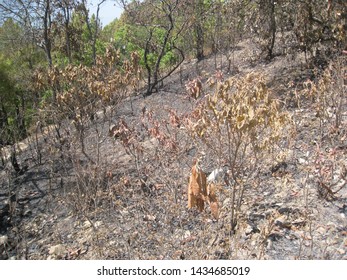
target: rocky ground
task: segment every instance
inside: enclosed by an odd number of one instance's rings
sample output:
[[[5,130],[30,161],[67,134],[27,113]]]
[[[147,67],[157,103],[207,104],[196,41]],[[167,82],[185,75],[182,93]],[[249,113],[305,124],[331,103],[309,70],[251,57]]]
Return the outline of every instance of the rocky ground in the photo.
[[[5,163],[0,170],[0,259],[347,259],[347,189],[346,185],[347,143],[347,113],[346,95],[343,99],[342,129],[321,136],[321,124],[312,103],[305,99],[300,105],[295,98],[295,90],[302,88],[302,83],[313,76],[313,71],[306,68],[303,55],[293,56],[278,55],[270,63],[257,60],[257,50],[251,41],[244,41],[235,48],[233,63],[229,73],[225,70],[227,63],[225,56],[210,57],[200,62],[188,61],[171,77],[158,92],[145,99],[140,96],[131,97],[118,106],[114,112],[106,112],[90,124],[85,135],[86,150],[92,161],[81,154],[79,144],[72,136],[75,132],[70,123],[60,124],[61,137],[57,139],[55,126],[48,127],[26,139],[18,148],[18,161],[22,172],[15,172],[9,161],[9,150],[2,150]],[[203,97],[196,101],[188,96],[184,84],[198,76],[203,82],[216,73],[216,64],[221,69],[225,78],[233,75],[242,76],[250,72],[261,72],[265,77],[268,86],[282,102],[293,118],[295,126],[295,135],[285,149],[286,158],[282,162],[264,161],[258,187],[246,189],[236,230],[232,232],[230,224],[230,190],[223,188],[219,190],[220,211],[218,220],[213,218],[208,207],[201,213],[194,209],[187,209],[187,187],[193,160],[204,153],[188,136],[179,130],[175,132],[180,148],[178,152],[171,153],[145,134],[142,127],[144,112],[151,112],[159,121],[168,118],[171,109],[182,115],[194,109]],[[127,145],[109,136],[108,130],[112,123],[117,123],[121,118],[135,132],[135,141]],[[203,164],[207,174],[215,168],[207,155]],[[208,86],[203,86],[203,95],[209,94]]]

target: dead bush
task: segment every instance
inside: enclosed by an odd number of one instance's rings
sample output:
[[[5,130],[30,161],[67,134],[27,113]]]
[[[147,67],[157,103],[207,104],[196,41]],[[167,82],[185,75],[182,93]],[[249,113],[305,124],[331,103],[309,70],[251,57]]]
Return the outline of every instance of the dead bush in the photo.
[[[290,118],[287,112],[282,111],[279,101],[274,98],[265,84],[264,78],[259,74],[252,73],[244,77],[233,77],[222,82],[211,83],[214,88],[214,93],[207,96],[205,102],[198,105],[187,120],[186,127],[205,154],[213,158],[217,168],[228,166],[225,178],[225,183],[228,187],[231,203],[230,207],[231,215],[231,230],[235,230],[243,201],[246,189],[256,187],[258,183],[258,176],[261,170],[261,166],[269,160],[276,159],[276,154],[287,135]]]

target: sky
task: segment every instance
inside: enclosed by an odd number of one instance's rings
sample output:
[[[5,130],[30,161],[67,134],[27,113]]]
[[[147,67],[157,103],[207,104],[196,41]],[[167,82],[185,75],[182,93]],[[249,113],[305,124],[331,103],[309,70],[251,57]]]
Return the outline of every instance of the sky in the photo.
[[[104,27],[116,18],[119,18],[122,12],[122,8],[114,1],[107,0],[106,2],[102,4],[99,12],[99,16],[103,27]],[[91,0],[90,3],[91,3],[89,8],[91,14],[96,14],[97,6],[97,5],[100,0]]]

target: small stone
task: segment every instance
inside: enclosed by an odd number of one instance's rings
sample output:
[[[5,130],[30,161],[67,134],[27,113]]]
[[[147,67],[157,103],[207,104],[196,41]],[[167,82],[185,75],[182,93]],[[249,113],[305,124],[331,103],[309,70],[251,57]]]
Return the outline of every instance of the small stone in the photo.
[[[63,246],[65,245],[60,244],[59,245],[51,246],[49,249],[49,253],[50,255],[61,256],[65,254],[66,250],[67,249]]]
[[[268,239],[268,240],[275,241],[276,241],[283,237],[284,235],[281,231],[274,229],[276,230],[274,230],[269,234]]]
[[[326,234],[327,231],[326,230],[324,227],[321,226],[317,228],[316,231],[318,233],[322,235]]]
[[[298,234],[295,234],[295,232],[293,232],[289,234],[289,239],[292,240],[298,240],[299,239]]]
[[[285,223],[286,223],[287,218],[283,215],[278,217],[275,219],[275,225],[281,225]]]
[[[191,233],[188,229],[186,232],[185,230],[184,237],[185,239],[190,237],[191,235]]]
[[[147,214],[149,215],[145,215],[143,218],[144,221],[155,221],[156,217],[156,216],[151,215]]]
[[[4,235],[5,236],[0,236],[0,245],[6,245],[8,241],[8,236]]]
[[[182,250],[178,250],[176,251],[175,251],[173,255],[173,259],[184,259],[184,252]]]
[[[226,198],[223,202],[223,207],[221,208],[223,208],[227,207],[230,203],[231,199],[230,198]]]
[[[291,228],[291,223],[287,221],[287,218],[283,215],[275,219],[275,225],[280,228],[292,229]]]
[[[269,251],[270,250],[273,244],[273,243],[271,239],[267,239],[267,243],[266,247]]]
[[[342,249],[338,249],[337,251],[339,254],[343,255],[347,252],[346,251]]]
[[[32,213],[33,212],[29,209],[28,209],[24,212],[23,216],[25,217],[29,217]]]
[[[245,233],[246,235],[250,235],[253,231],[253,227],[251,225],[247,225],[246,230],[245,228]]]
[[[91,227],[91,223],[89,221],[85,221],[83,224],[83,228],[87,228]]]
[[[293,225],[298,226],[304,226],[306,224],[306,220],[303,218],[299,218],[295,220],[292,222]]]
[[[95,226],[94,224],[95,228],[98,228],[103,224],[102,221],[99,221],[95,222]]]

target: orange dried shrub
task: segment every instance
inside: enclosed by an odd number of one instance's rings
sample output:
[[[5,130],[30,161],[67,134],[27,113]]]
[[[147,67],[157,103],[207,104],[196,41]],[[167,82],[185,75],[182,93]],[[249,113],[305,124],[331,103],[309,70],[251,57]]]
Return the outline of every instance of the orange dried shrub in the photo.
[[[197,99],[201,96],[202,90],[202,83],[200,79],[198,78],[197,78],[192,81],[189,81],[186,85],[186,89],[192,98]]]
[[[219,215],[219,206],[217,197],[215,191],[216,191],[216,187],[215,184],[211,183],[207,186],[207,194],[208,202],[210,206],[212,214],[215,219],[218,219]]]
[[[207,194],[206,183],[206,175],[198,166],[197,162],[196,161],[192,168],[191,175],[189,180],[188,191],[188,208],[198,207],[199,211],[203,211],[204,209],[204,204],[205,198]]]
[[[218,219],[219,213],[219,209],[217,197],[215,191],[215,185],[211,183],[211,184],[207,185],[206,174],[201,170],[196,161],[192,168],[191,175],[189,180],[188,191],[188,208],[197,207],[201,213],[204,209],[204,205],[206,201],[210,205],[212,214],[215,219]]]

